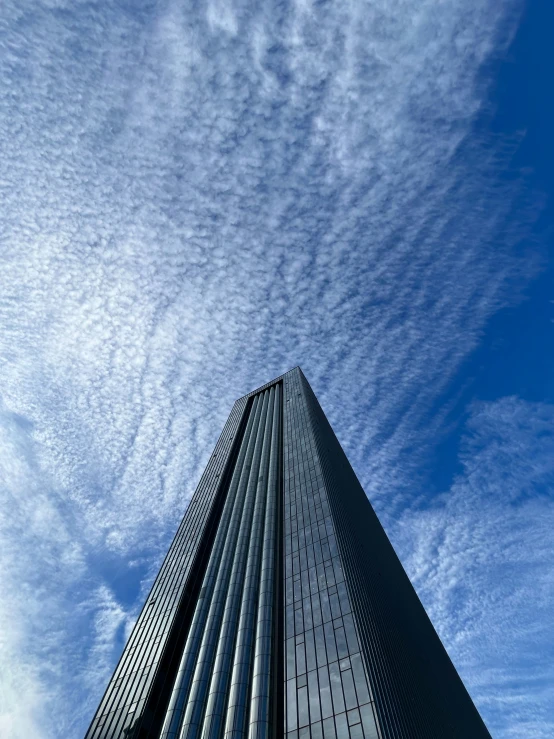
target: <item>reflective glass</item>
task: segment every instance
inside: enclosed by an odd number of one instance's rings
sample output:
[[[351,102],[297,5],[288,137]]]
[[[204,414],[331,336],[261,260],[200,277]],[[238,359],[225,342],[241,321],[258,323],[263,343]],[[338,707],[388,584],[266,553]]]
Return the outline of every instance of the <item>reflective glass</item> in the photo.
[[[324,623],[331,620],[331,613],[329,601],[329,597],[327,589],[323,589],[320,593],[321,608],[323,621]]]
[[[324,631],[322,625],[314,629],[314,633],[316,646],[316,653],[318,666],[321,666],[327,663],[327,659],[325,647]]]
[[[332,623],[328,622],[324,625],[325,640],[327,653],[328,662],[332,662],[336,661],[338,657],[335,642],[334,631]]]
[[[364,729],[365,739],[378,739],[378,734],[371,704],[367,704],[359,708]]]
[[[294,613],[295,621],[295,633],[297,634],[303,631],[303,618],[302,607],[296,609]]]
[[[358,640],[357,639],[352,614],[347,614],[343,619],[346,635],[347,640],[350,653],[355,653],[359,652]]]
[[[339,659],[342,659],[347,656],[349,652],[346,640],[345,629],[341,626],[340,628],[335,628],[335,636],[337,651]]]
[[[349,739],[349,732],[348,725],[345,712],[335,716],[335,720],[337,736],[337,739]]]
[[[306,672],[306,667],[305,652],[304,643],[296,645],[296,656],[297,670],[297,674],[301,674]]]
[[[305,630],[311,629],[313,625],[312,621],[311,604],[311,599],[308,597],[303,600],[304,622],[304,626]]]
[[[338,667],[338,663],[335,662],[329,665],[329,672],[331,689],[333,702],[333,706],[335,714],[343,712],[345,709],[340,672]]]
[[[341,616],[341,610],[338,595],[337,593],[333,593],[329,598],[330,602],[331,612],[333,619],[337,618]]]
[[[360,655],[359,653],[351,657],[351,661],[358,702],[361,705],[370,700],[370,695],[367,684],[365,673]]]
[[[323,739],[323,729],[322,724],[319,720],[315,723],[312,723],[311,727],[311,739]]]
[[[326,666],[318,669],[318,675],[322,716],[324,719],[333,715],[333,710],[331,698],[330,684],[329,680],[328,669]]]
[[[298,695],[298,726],[301,727],[309,724],[308,694],[307,687],[303,687],[298,689],[297,693]]]
[[[347,711],[347,715],[348,723],[350,726],[354,724],[360,723],[361,720],[359,711],[356,707],[354,709]]]
[[[326,574],[327,585],[330,587],[336,584],[335,569],[331,563],[327,563],[325,570]]]
[[[313,670],[317,667],[316,660],[316,655],[314,639],[314,634],[313,630],[305,632],[306,661],[308,671]]]
[[[287,678],[289,679],[295,675],[295,642],[294,638],[289,638],[286,643],[287,674]]]
[[[316,592],[316,594],[312,595],[312,606],[313,626],[319,626],[322,622],[322,614],[320,604],[319,596]]]
[[[324,739],[336,739],[336,735],[334,719],[333,717],[327,719],[322,722],[324,737]]]
[[[297,728],[296,692],[296,679],[287,680],[287,730],[291,731]]]
[[[311,722],[318,721],[321,717],[320,703],[319,696],[319,688],[317,676],[317,672],[314,670],[308,674],[308,688],[310,711]]]

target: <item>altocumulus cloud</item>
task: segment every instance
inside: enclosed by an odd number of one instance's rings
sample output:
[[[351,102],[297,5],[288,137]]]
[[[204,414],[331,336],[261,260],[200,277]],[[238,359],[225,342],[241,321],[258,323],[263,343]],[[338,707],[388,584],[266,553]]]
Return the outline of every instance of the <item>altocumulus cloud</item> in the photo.
[[[0,733],[15,738],[80,737],[234,398],[290,367],[301,363],[337,429],[371,498],[411,523],[416,543],[403,548],[423,595],[436,604],[439,629],[463,667],[481,706],[507,735],[520,719],[518,696],[497,722],[501,675],[485,680],[468,660],[442,567],[466,567],[465,555],[454,548],[428,583],[419,551],[426,545],[416,513],[409,519],[415,438],[423,456],[441,421],[422,427],[422,421],[479,339],[489,317],[513,298],[538,267],[520,245],[535,211],[523,203],[517,177],[497,178],[510,153],[472,134],[486,102],[487,80],[482,71],[502,53],[516,28],[521,3],[486,0],[373,0],[341,3],[151,2],[25,1],[3,3],[1,49],[2,230],[0,463],[2,468],[0,642],[2,708]],[[434,509],[427,514],[438,532],[446,514]],[[480,638],[470,603],[471,638]]]
[[[531,403],[512,397],[474,406],[462,444],[461,459],[463,471],[456,477],[448,493],[438,497],[425,511],[404,511],[396,524],[397,541],[406,563],[409,574],[460,671],[467,676],[475,698],[489,720],[495,736],[542,738],[554,734],[551,689],[554,679],[554,649],[551,637],[551,610],[554,599],[553,556],[554,501],[549,493],[554,483],[554,405]]]

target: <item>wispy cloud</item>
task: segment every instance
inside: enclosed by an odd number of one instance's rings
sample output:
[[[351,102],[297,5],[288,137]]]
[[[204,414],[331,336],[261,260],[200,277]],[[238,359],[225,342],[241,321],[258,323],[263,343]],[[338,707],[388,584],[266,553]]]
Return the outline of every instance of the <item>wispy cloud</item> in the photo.
[[[488,718],[494,736],[541,738],[551,737],[554,730],[554,703],[551,689],[554,679],[551,613],[554,600],[554,547],[551,534],[554,524],[554,501],[551,493],[554,483],[554,406],[530,403],[512,397],[475,406],[462,447],[463,471],[456,477],[450,490],[424,511],[405,511],[394,530],[409,573],[435,625],[459,670],[466,676],[472,694]]]
[[[475,122],[485,107],[488,80],[481,70],[504,51],[516,27],[521,3],[477,0],[315,3],[90,2],[4,3],[0,53],[3,226],[0,312],[5,483],[5,521],[1,533],[10,688],[7,713],[13,737],[79,736],[103,685],[90,679],[93,668],[107,674],[132,616],[178,521],[235,397],[300,363],[323,402],[372,499],[405,506],[409,465],[433,438],[434,426],[420,423],[476,343],[490,315],[511,300],[537,267],[520,245],[535,211],[522,203],[518,177],[498,178],[510,153],[475,135]],[[61,729],[44,716],[68,716]],[[24,725],[15,695],[28,705]],[[116,577],[132,561],[129,578]]]
[[[28,422],[3,408],[0,413],[0,478],[2,482],[2,504],[0,514],[0,540],[2,544],[0,563],[0,580],[2,587],[0,610],[0,648],[2,655],[0,734],[11,739],[39,736],[68,736],[81,731],[85,712],[90,709],[90,697],[109,676],[128,619],[128,615],[88,561],[91,553],[76,528],[71,506],[38,463],[35,443],[30,438]],[[52,714],[52,698],[61,694],[72,708]]]

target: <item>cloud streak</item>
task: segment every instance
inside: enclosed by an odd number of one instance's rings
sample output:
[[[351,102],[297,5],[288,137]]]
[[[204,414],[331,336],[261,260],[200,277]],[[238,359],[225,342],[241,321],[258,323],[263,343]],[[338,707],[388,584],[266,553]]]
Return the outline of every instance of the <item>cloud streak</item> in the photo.
[[[235,397],[300,363],[329,415],[370,497],[392,517],[413,502],[412,480],[442,424],[440,413],[427,423],[429,413],[476,344],[491,314],[514,299],[539,266],[520,245],[536,212],[522,200],[520,178],[499,179],[516,142],[492,144],[475,133],[487,99],[485,67],[501,56],[516,28],[520,4],[475,0],[320,3],[103,3],[8,3],[3,10],[5,34],[1,49],[2,229],[1,343],[6,518],[1,535],[7,603],[7,658],[13,667],[7,719],[12,737],[80,736],[137,609]],[[77,708],[61,727],[50,722],[70,696]],[[28,725],[23,724],[14,696],[25,695]]]
[[[467,676],[470,690],[486,715],[495,736],[548,737],[554,730],[552,697],[548,694],[554,678],[550,616],[554,596],[552,528],[554,524],[554,503],[551,492],[554,481],[553,405],[525,402],[512,397],[474,407],[462,446],[463,471],[456,477],[450,490],[424,511],[405,512],[398,525],[397,535],[410,575],[438,631],[460,671]]]

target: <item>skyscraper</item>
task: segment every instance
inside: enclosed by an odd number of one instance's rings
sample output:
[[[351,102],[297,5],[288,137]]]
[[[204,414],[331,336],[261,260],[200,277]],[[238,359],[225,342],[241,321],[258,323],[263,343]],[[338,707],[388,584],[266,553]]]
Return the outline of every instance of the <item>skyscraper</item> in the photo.
[[[236,401],[88,731],[85,739],[365,739],[477,739],[491,737],[440,641],[302,371],[298,367]]]

